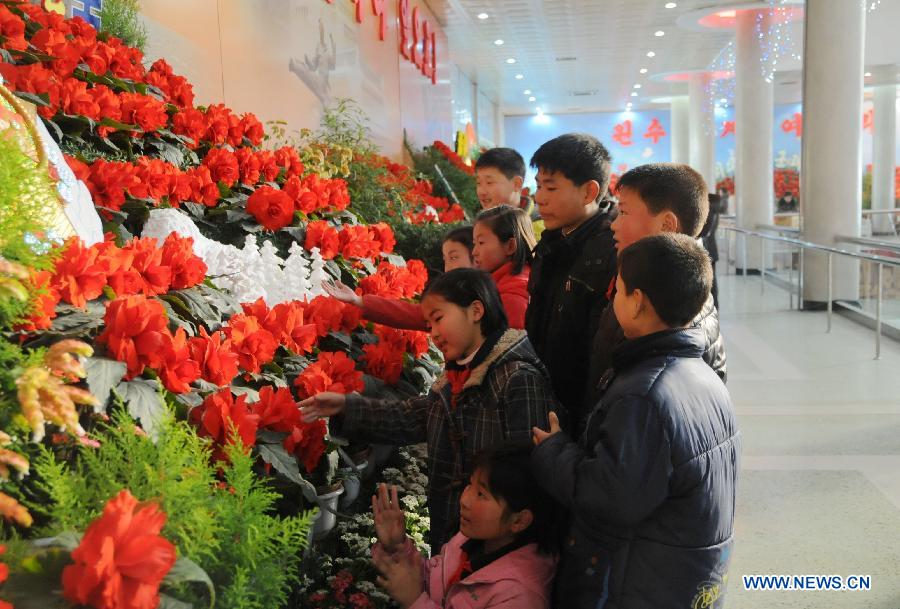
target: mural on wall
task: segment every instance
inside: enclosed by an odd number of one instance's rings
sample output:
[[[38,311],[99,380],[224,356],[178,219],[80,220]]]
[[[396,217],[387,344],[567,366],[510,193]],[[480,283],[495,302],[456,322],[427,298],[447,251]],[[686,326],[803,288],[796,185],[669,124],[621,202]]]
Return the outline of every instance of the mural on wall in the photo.
[[[446,37],[422,0],[380,0],[351,2],[326,0],[201,0],[155,0],[142,2],[142,14],[149,29],[148,59],[165,56],[175,69],[193,81],[199,104],[225,103],[239,112],[252,111],[263,120],[284,120],[290,129],[317,128],[323,107],[345,97],[355,100],[369,118],[373,139],[387,156],[399,161],[402,157],[404,130],[415,143],[429,144],[435,139],[450,141],[452,134],[450,79]]]

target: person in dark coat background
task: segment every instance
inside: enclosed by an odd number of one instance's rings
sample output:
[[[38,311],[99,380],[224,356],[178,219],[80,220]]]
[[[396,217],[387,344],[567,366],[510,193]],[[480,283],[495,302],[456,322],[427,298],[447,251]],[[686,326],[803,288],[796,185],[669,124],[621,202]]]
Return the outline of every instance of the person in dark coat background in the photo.
[[[614,309],[627,340],[613,352],[613,371],[605,396],[592,412],[580,443],[561,431],[554,413],[550,415],[550,432],[535,428],[532,461],[538,483],[570,511],[571,522],[556,580],[555,606],[570,609],[682,609],[689,607],[722,608],[732,546],[736,489],[740,454],[740,438],[729,394],[723,382],[701,358],[705,344],[702,329],[690,325],[708,297],[713,275],[708,256],[694,238],[676,234],[663,234],[642,239],[621,252]]]
[[[706,221],[701,230],[699,237],[702,241],[703,245],[710,257],[712,263],[713,273],[713,280],[711,292],[715,307],[718,311],[719,306],[718,301],[718,287],[716,273],[716,264],[719,259],[719,255],[716,238],[720,215],[724,212],[722,198],[717,194],[710,193],[708,197],[709,201],[709,212]]]

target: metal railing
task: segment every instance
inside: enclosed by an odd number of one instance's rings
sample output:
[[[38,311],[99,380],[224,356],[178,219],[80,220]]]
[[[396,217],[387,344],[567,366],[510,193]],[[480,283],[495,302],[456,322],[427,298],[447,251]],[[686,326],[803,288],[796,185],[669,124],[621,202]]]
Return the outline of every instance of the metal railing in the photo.
[[[838,255],[863,260],[877,264],[877,280],[878,284],[876,306],[875,337],[875,359],[881,359],[883,282],[883,270],[885,265],[900,267],[900,259],[856,252],[830,246],[823,245],[761,231],[744,229],[738,227],[724,226],[722,230],[733,232],[741,238],[743,274],[747,274],[747,244],[749,238],[759,238],[760,250],[760,269],[761,293],[765,293],[766,276],[767,242],[771,241],[786,244],[799,251],[798,309],[803,307],[804,267],[804,252],[810,250],[827,253],[827,326],[826,333],[830,333],[832,329],[833,305],[833,256]],[[793,285],[793,264],[792,262],[789,294],[790,308],[793,309],[794,296]],[[853,237],[840,238],[854,241],[860,238]],[[786,227],[773,227],[781,231]],[[730,241],[728,255],[730,259]]]

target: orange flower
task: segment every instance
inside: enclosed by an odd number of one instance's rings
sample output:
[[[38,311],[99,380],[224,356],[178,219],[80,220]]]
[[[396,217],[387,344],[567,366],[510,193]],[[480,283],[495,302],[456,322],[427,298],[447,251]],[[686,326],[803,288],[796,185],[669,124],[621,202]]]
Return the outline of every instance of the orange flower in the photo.
[[[190,384],[200,377],[200,364],[191,358],[184,329],[179,327],[174,335],[166,336],[162,352],[163,360],[158,369],[159,377],[166,389],[175,393],[186,393],[190,391]]]
[[[97,338],[98,342],[106,344],[108,352],[117,360],[126,363],[128,371],[128,378],[132,378],[142,373],[145,365],[157,366],[162,363],[161,350],[168,334],[167,321],[164,309],[160,302],[143,296],[136,295],[116,299],[106,304],[105,329]]]
[[[303,304],[295,301],[285,303],[281,303],[275,306],[265,317],[264,325],[276,338],[278,342],[295,353],[302,354],[312,352],[318,337],[315,323],[304,323],[306,313]]]
[[[236,183],[240,176],[238,161],[235,155],[230,150],[216,148],[209,151],[203,162],[203,166],[208,167],[214,182],[222,182],[225,186],[230,187]]]
[[[323,352],[319,352],[319,359],[308,366],[295,380],[294,384],[298,389],[301,400],[326,391],[331,391],[341,393],[350,393],[354,391],[362,391],[363,387],[362,373],[356,370],[354,361],[349,358],[344,352]]]
[[[362,347],[365,354],[366,367],[366,371],[373,376],[379,378],[392,385],[396,384],[400,377],[403,371],[403,367],[404,351],[397,349],[389,343],[381,342],[375,344],[367,344]]]
[[[165,240],[162,250],[162,264],[171,268],[171,288],[176,289],[183,289],[195,286],[203,281],[206,276],[208,268],[203,259],[195,255],[193,249],[193,237],[183,237],[173,232]]]
[[[199,428],[198,435],[211,438],[215,444],[213,455],[213,461],[227,461],[227,455],[221,446],[233,443],[238,438],[247,453],[254,446],[259,417],[248,410],[246,403],[246,396],[242,395],[235,399],[230,389],[226,388],[207,397],[201,405],[190,411],[189,420]]]
[[[340,243],[338,232],[327,221],[317,221],[308,223],[304,248],[311,251],[314,247],[319,248],[320,254],[325,260],[333,259],[337,254],[339,249]]]
[[[58,293],[62,300],[78,307],[85,307],[88,300],[92,300],[100,296],[106,284],[107,278],[102,267],[96,260],[96,251],[84,247],[83,243],[78,237],[73,237],[66,243],[64,253],[56,262],[53,280],[51,284],[51,289]]]
[[[295,426],[300,424],[300,412],[293,398],[290,389],[286,388],[275,389],[267,384],[259,392],[259,400],[251,405],[251,412],[259,417],[259,427],[267,428],[278,432],[290,432]]]
[[[173,544],[159,535],[166,521],[166,514],[155,505],[141,505],[127,490],[123,490],[107,503],[101,516],[88,527],[80,544],[72,553],[73,564],[64,569],[62,579],[64,597],[72,603],[91,606],[97,609],[155,609],[159,603],[159,586],[176,561],[176,550]]]
[[[301,422],[292,428],[289,435],[283,441],[284,448],[302,461],[307,472],[312,474],[325,452],[325,444],[324,439],[327,432],[326,420],[320,419],[308,424]]]
[[[232,344],[232,348],[238,355],[240,367],[244,370],[253,373],[259,373],[262,365],[272,361],[276,349],[278,345],[271,332],[263,328],[259,319],[243,314],[238,314],[231,317],[228,323],[223,329]]]
[[[56,315],[55,309],[60,299],[59,295],[52,287],[53,274],[49,271],[32,271],[30,279],[30,293],[38,295],[33,298],[32,310],[27,322],[17,329],[30,332],[51,328],[52,320]]]
[[[228,385],[238,375],[238,355],[231,350],[231,342],[224,337],[222,332],[214,332],[211,336],[201,325],[200,336],[191,338],[188,343],[192,359],[199,364],[201,376],[203,379],[220,386]]]
[[[294,214],[294,202],[287,193],[279,189],[264,185],[254,191],[247,200],[246,209],[256,220],[260,224],[268,230],[275,231],[291,224]]]

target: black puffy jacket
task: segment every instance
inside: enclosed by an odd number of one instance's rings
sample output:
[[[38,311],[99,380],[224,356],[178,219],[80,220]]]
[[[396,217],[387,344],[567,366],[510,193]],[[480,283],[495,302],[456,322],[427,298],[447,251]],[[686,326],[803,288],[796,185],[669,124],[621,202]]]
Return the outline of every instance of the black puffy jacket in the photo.
[[[593,341],[588,378],[588,385],[585,392],[586,398],[586,407],[588,412],[603,396],[604,375],[608,374],[612,365],[612,354],[615,348],[625,342],[624,334],[614,313],[611,301],[601,315],[597,331]],[[720,332],[719,318],[713,297],[710,294],[700,313],[691,323],[691,327],[701,328],[705,340],[702,359],[713,369],[723,382],[727,382],[726,356],[724,340]],[[576,433],[580,433],[582,429],[579,425],[575,425]]]
[[[616,272],[616,251],[610,226],[618,211],[610,202],[568,236],[563,236],[559,229],[545,230],[536,247],[528,287],[530,300],[526,315],[525,326],[534,349],[549,371],[555,393],[575,421],[583,419],[585,382],[589,367],[592,338],[597,331],[600,315],[607,303],[606,292]]]
[[[706,341],[699,328],[664,331],[624,343],[613,354],[614,373],[604,398],[590,416],[581,443],[575,443],[562,431],[537,446],[532,458],[538,482],[571,511],[570,533],[564,544],[556,585],[557,607],[572,609],[683,609],[687,607],[722,608],[732,544],[737,474],[739,470],[740,438],[727,388],[701,358]]]

